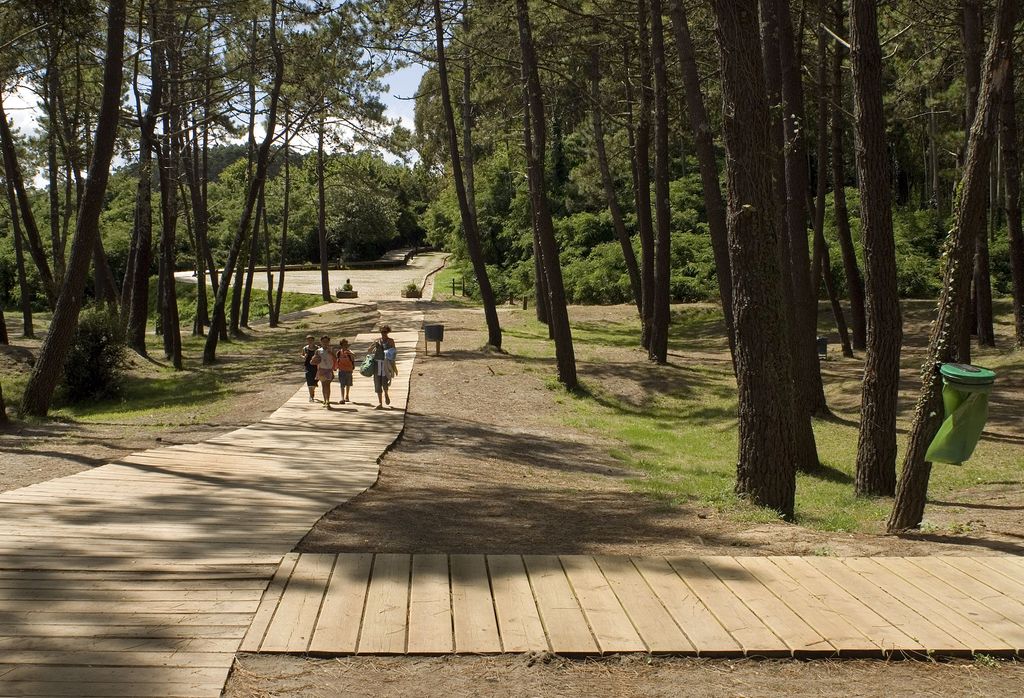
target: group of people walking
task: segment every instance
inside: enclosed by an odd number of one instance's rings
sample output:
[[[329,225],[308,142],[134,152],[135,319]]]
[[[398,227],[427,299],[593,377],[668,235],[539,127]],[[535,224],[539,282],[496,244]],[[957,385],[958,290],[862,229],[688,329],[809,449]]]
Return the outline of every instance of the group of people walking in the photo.
[[[323,335],[317,344],[313,335],[308,335],[302,353],[310,404],[316,401],[315,393],[317,384],[321,387],[323,407],[331,408],[331,385],[337,373],[340,396],[339,404],[351,403],[350,392],[356,367],[355,357],[346,338],[341,339],[337,347],[332,346],[329,335]],[[365,358],[360,366],[361,375],[372,375],[378,404],[374,409],[383,409],[385,404],[390,405],[389,387],[392,379],[397,373],[395,341],[390,337],[391,327],[385,324],[380,327],[380,337],[370,344]]]

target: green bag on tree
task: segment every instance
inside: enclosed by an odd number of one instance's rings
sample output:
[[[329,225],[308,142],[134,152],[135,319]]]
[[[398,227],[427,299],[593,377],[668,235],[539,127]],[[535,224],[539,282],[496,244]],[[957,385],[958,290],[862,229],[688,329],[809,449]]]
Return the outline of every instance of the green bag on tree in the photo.
[[[945,418],[939,430],[929,446],[925,457],[927,461],[959,465],[970,457],[980,437],[987,419],[988,409],[988,395],[992,389],[996,373],[984,368],[962,364],[943,364],[940,369],[944,385],[942,392]]]

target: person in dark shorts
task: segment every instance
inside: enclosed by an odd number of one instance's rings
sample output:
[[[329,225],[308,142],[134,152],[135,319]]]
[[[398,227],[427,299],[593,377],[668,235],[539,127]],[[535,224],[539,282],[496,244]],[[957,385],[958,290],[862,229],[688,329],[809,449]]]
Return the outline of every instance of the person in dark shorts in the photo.
[[[350,400],[350,390],[353,383],[352,377],[355,366],[355,358],[349,347],[349,343],[347,339],[342,339],[335,356],[335,366],[339,388],[340,396],[339,404],[343,404]]]
[[[306,383],[309,393],[309,403],[315,402],[315,391],[317,383],[317,367],[310,362],[316,354],[318,347],[315,342],[313,335],[306,336],[306,344],[302,350],[302,355],[304,359],[304,364]]]

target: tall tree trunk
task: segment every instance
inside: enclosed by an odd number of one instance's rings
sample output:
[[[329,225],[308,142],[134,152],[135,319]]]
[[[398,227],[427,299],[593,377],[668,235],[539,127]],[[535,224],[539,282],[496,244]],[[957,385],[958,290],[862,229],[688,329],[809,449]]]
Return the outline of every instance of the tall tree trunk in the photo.
[[[60,78],[57,66],[57,42],[53,40],[47,49],[47,63],[42,100],[47,117],[48,125],[46,137],[46,147],[48,182],[49,223],[51,248],[55,281],[60,285],[65,269],[64,248],[60,228],[60,214],[59,167],[57,155],[59,120],[56,103],[60,85]]]
[[[796,372],[800,377],[797,388],[812,415],[825,417],[831,414],[826,403],[816,347],[817,325],[817,295],[812,293],[810,278],[810,258],[808,246],[807,225],[808,160],[805,133],[803,88],[788,0],[774,0],[778,18],[778,34],[783,104],[783,120],[786,139],[784,152],[786,201],[788,230],[796,325],[793,329],[796,340],[797,353],[794,357]]]
[[[667,362],[668,338],[670,319],[670,258],[671,250],[669,184],[669,147],[668,82],[665,61],[663,10],[661,0],[649,0],[651,23],[651,62],[653,66],[655,93],[655,202],[656,224],[654,272],[654,310],[649,357],[662,365]]]
[[[825,0],[818,0],[817,12],[819,21],[818,38],[817,84],[818,94],[816,133],[816,194],[813,219],[814,241],[811,279],[813,295],[816,299],[822,275],[839,336],[843,355],[848,358],[853,358],[845,316],[837,295],[831,267],[830,250],[824,235],[824,225],[827,190],[827,165],[829,154],[829,137],[828,130],[829,110],[827,84],[828,80],[827,59],[827,37],[824,27],[828,19],[825,8]]]
[[[783,308],[778,238],[782,233],[773,200],[772,150],[756,0],[715,0],[713,5],[721,65],[728,196],[728,230],[736,340],[736,373],[738,393],[739,444],[736,493],[790,518],[794,515],[795,466],[799,459],[796,436],[791,358]]]
[[[943,420],[940,365],[955,359],[956,341],[966,320],[965,311],[970,298],[971,262],[978,228],[984,220],[989,162],[995,139],[996,111],[1000,109],[1010,70],[1013,31],[1018,7],[1017,0],[999,0],[996,6],[994,24],[985,64],[984,75],[968,143],[962,179],[958,188],[959,195],[954,204],[954,224],[946,245],[945,265],[936,318],[930,333],[928,356],[922,368],[922,387],[911,428],[901,476],[897,488],[895,505],[886,526],[891,533],[917,527],[923,518],[931,466],[925,459],[927,448]]]
[[[217,292],[212,326],[204,348],[203,363],[208,365],[216,362],[216,349],[223,326],[225,305],[232,275],[247,233],[250,229],[256,202],[267,174],[270,150],[275,134],[277,113],[284,73],[284,60],[282,51],[277,38],[277,18],[278,0],[271,0],[270,33],[270,41],[274,58],[274,72],[266,128],[266,134],[258,149],[254,176],[249,184],[246,199],[235,235],[231,245]]]
[[[832,64],[832,100],[833,104],[830,132],[835,221],[837,234],[850,301],[853,350],[863,351],[866,347],[866,326],[864,288],[863,280],[859,269],[851,232],[845,194],[846,171],[845,166],[844,139],[845,122],[843,118],[843,47],[836,43]],[[833,9],[836,32],[842,33],[845,15],[843,8],[843,0],[836,0]]]
[[[794,416],[795,441],[798,457],[796,466],[799,471],[810,472],[816,470],[819,466],[809,404],[807,400],[801,398],[801,376],[798,369],[801,340],[797,318],[797,305],[790,237],[787,226],[788,213],[786,194],[785,131],[782,115],[783,106],[781,57],[778,20],[774,7],[774,0],[761,0],[761,47],[764,73],[762,78],[769,103],[770,164],[773,175],[773,194],[769,202],[774,206],[773,217],[779,226],[776,240],[783,304],[783,317],[787,325],[783,333],[789,344],[789,379],[795,399],[792,405]]]
[[[1015,72],[1011,64],[1001,110],[1001,134],[1003,169],[1005,180],[1005,211],[1007,220],[1010,254],[1014,324],[1014,346],[1018,349],[1024,349],[1024,234],[1022,230],[1020,196],[1020,161],[1018,153],[1018,139],[1015,106]]]
[[[574,350],[558,253],[547,195],[547,179],[545,171],[546,151],[546,126],[543,99],[529,17],[527,0],[516,0],[516,12],[522,61],[522,75],[530,123],[525,145],[531,202],[535,213],[550,308],[550,326],[555,344],[558,379],[567,389],[574,390],[578,385]]]
[[[455,185],[467,248],[477,281],[488,329],[488,344],[500,349],[502,344],[502,334],[497,314],[494,294],[488,276],[475,213],[472,209],[466,187],[466,180],[461,165],[458,138],[448,80],[447,63],[444,42],[444,29],[439,0],[433,0],[435,42],[442,106],[449,146],[453,180]]]
[[[882,99],[882,62],[877,26],[877,10],[874,0],[853,0],[851,7],[851,60],[853,68],[858,177],[860,188],[862,236],[866,276],[867,343],[863,383],[855,485],[857,495],[891,496],[895,490],[896,420],[902,326],[898,295],[890,191],[885,141],[886,128]]]
[[[31,292],[27,282],[22,242],[22,233],[13,183],[9,177],[5,177],[5,190],[10,210],[13,240],[15,252],[17,272],[23,321],[23,336],[27,338],[34,338],[34,333],[31,300]]]
[[[48,306],[54,309],[56,302],[57,288],[42,241],[31,204],[25,188],[17,156],[17,151],[0,94],[0,147],[3,153],[5,176],[15,189],[18,207],[30,255],[37,268],[47,300]]]
[[[604,194],[611,218],[615,235],[620,244],[630,283],[631,292],[639,313],[643,312],[642,292],[639,265],[636,258],[629,233],[626,228],[623,213],[617,197],[605,145],[600,84],[600,48],[595,42],[590,49],[589,69],[592,125],[594,132],[595,150]]]
[[[981,67],[984,36],[983,25],[983,8],[981,0],[962,0],[962,17],[961,34],[964,56],[966,96],[965,147],[966,152],[968,133],[976,112],[981,78]],[[979,346],[995,346],[994,333],[987,228],[987,222],[983,219],[977,233],[973,278],[973,310]],[[987,176],[985,182],[985,198],[989,196]]]
[[[326,225],[326,209],[324,147],[326,105],[323,105],[319,117],[317,133],[317,159],[316,163],[317,175],[317,190],[318,194],[317,225],[320,263],[322,299],[326,302],[331,301],[329,282],[327,236]]]
[[[732,304],[732,295],[725,208],[720,186],[717,160],[715,154],[710,123],[704,102],[692,40],[682,0],[670,0],[669,8],[682,75],[687,111],[702,183],[703,196],[716,268],[716,273],[731,354],[735,353]]]
[[[264,200],[265,194],[261,194],[258,204],[257,212],[250,241],[249,254],[240,314],[240,326],[249,328],[251,298],[257,260],[259,256],[260,240],[259,232],[262,218],[265,214],[265,205]],[[269,268],[269,259],[265,261]]]
[[[290,111],[286,108],[284,118],[284,183],[280,249],[280,259],[276,295],[273,301],[272,323],[279,322],[283,291],[287,253],[287,240],[289,229],[290,203],[291,195],[290,160],[290,142],[291,136]]]
[[[172,134],[159,149],[159,168],[162,233],[159,242],[159,277],[160,289],[159,300],[164,356],[171,360],[175,368],[180,370],[182,366],[180,328],[174,275],[176,255],[176,233],[178,214],[176,150]],[[165,125],[165,133],[173,134],[175,130],[169,123]],[[176,105],[172,103],[170,109],[176,109]]]
[[[139,132],[139,168],[131,243],[125,278],[122,287],[122,318],[128,344],[141,355],[147,355],[146,336],[149,307],[149,281],[152,262],[152,198],[153,156],[156,145],[155,130],[158,116],[163,108],[164,72],[164,31],[162,27],[164,16],[159,2],[155,1],[149,6],[150,40],[150,97],[144,114],[141,109],[138,63],[136,59],[134,86]]]
[[[472,52],[469,44],[470,40],[469,0],[463,0],[462,7],[462,39],[464,43],[464,52],[462,62],[462,85],[461,104],[462,138],[462,156],[466,193],[470,213],[479,234],[479,227],[477,223],[477,212],[475,190],[475,167],[473,137],[474,119],[472,105]]]
[[[641,341],[644,348],[650,349],[654,318],[655,293],[654,258],[654,233],[650,194],[650,178],[651,116],[653,100],[653,77],[650,62],[647,0],[637,0],[639,48],[638,55],[640,70],[640,96],[636,121],[634,151],[633,149],[634,193],[641,250],[642,324]]]
[[[89,263],[99,231],[99,220],[114,150],[120,107],[126,15],[125,0],[110,0],[107,15],[107,32],[101,103],[88,179],[76,226],[70,257],[49,330],[24,392],[22,413],[43,417],[48,411],[55,387],[62,374],[62,367],[76,329]]]

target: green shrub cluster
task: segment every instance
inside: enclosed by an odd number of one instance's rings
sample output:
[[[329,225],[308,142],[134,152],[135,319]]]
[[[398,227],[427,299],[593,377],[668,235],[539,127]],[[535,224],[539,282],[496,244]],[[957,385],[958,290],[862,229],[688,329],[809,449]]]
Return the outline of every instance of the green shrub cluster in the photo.
[[[85,308],[80,315],[75,337],[64,364],[64,386],[66,397],[70,402],[81,402],[87,400],[112,397],[118,393],[122,384],[128,356],[124,332],[117,313],[102,307]]]

